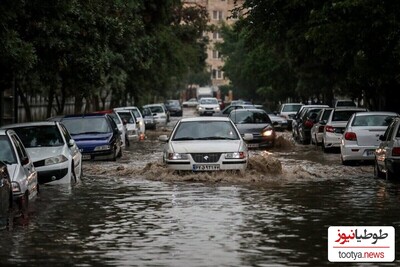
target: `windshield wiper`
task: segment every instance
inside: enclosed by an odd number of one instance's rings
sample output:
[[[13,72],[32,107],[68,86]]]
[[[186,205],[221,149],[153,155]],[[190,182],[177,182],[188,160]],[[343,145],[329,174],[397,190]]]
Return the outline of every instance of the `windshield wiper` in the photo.
[[[178,138],[174,138],[173,141],[177,141],[192,140],[197,140],[195,138],[191,137],[182,137]]]

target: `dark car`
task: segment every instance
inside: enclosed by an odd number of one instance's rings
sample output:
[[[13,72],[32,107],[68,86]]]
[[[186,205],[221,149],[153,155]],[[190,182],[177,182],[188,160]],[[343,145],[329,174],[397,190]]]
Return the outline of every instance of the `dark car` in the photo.
[[[170,116],[182,116],[183,112],[182,111],[182,107],[179,100],[168,100],[164,103],[165,105],[165,106],[169,112]]]
[[[244,134],[248,133],[253,135],[253,139],[246,142],[248,147],[249,148],[266,148],[273,147],[275,142],[276,133],[271,120],[268,115],[264,110],[258,109],[235,109],[229,114],[229,118],[235,123],[241,135],[244,136]]]
[[[297,127],[298,131],[298,141],[303,144],[310,144],[311,140],[311,130],[313,126],[316,121],[318,114],[323,108],[311,108],[306,110],[301,116],[298,121]]]
[[[11,181],[7,168],[6,164],[1,161],[0,162],[0,229],[4,229],[7,226],[9,215],[10,210],[12,206],[13,200],[12,188]]]
[[[115,161],[117,157],[122,156],[122,145],[121,134],[114,120],[108,114],[84,114],[80,115],[68,115],[61,119],[61,121],[65,126],[81,151],[83,160],[103,160],[110,159]]]

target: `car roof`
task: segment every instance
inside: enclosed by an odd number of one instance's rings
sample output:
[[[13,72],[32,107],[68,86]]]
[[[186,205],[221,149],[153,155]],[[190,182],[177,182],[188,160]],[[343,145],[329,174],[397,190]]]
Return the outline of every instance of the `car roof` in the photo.
[[[359,116],[376,115],[388,115],[399,116],[399,114],[395,112],[379,111],[367,111],[363,112],[357,112],[356,115]]]
[[[89,113],[85,114],[76,114],[63,116],[65,117],[62,119],[75,118],[92,117],[106,117],[107,115],[107,113]]]
[[[36,122],[32,122],[20,123],[11,124],[3,126],[3,128],[15,128],[19,127],[36,126],[53,126],[57,124],[57,121],[40,121]]]
[[[142,106],[145,107],[160,106],[164,106],[164,104],[163,103],[156,103],[152,104],[149,104]]]
[[[227,117],[215,117],[209,116],[211,117],[197,117],[183,118],[179,121],[184,122],[188,122],[205,121],[232,121]]]

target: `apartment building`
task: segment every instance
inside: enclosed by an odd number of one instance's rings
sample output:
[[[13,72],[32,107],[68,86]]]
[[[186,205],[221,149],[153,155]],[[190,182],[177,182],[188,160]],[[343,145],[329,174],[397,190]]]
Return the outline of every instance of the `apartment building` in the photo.
[[[207,49],[207,58],[206,62],[210,72],[212,76],[212,85],[215,86],[225,85],[229,83],[229,81],[224,75],[222,68],[224,63],[220,53],[215,47],[215,43],[224,41],[223,40],[220,33],[218,29],[223,23],[227,24],[231,24],[237,21],[237,16],[233,15],[231,11],[236,7],[243,4],[244,0],[187,0],[183,2],[186,4],[194,4],[198,5],[203,6],[208,10],[209,18],[209,23],[216,26],[216,30],[212,32],[207,32],[203,34],[207,35],[210,42]]]

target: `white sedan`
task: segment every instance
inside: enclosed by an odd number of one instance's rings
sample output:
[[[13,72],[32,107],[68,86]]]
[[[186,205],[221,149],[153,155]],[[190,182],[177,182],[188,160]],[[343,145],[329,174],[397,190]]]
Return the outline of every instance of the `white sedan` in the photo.
[[[234,170],[245,170],[248,162],[248,149],[244,140],[248,141],[252,139],[252,134],[245,134],[243,138],[234,124],[229,118],[223,117],[212,117],[204,118],[197,117],[193,118],[184,118],[178,121],[169,138],[165,135],[160,135],[159,140],[166,143],[163,153],[163,160],[170,169],[178,170],[199,171]]]
[[[383,134],[394,117],[398,116],[398,114],[393,112],[359,112],[352,115],[349,120],[343,134],[340,145],[341,159],[343,165],[347,165],[355,161],[361,161],[368,160],[373,161],[375,158],[375,150],[380,144],[379,136]]]
[[[71,137],[64,125],[59,122],[51,121],[46,121],[42,122],[22,123],[19,124],[7,125],[6,128],[14,130],[18,135],[26,149],[38,173],[38,178],[39,184],[51,183],[52,184],[67,184],[76,182],[82,177],[82,156],[75,142]]]

